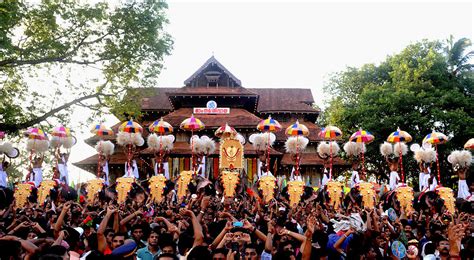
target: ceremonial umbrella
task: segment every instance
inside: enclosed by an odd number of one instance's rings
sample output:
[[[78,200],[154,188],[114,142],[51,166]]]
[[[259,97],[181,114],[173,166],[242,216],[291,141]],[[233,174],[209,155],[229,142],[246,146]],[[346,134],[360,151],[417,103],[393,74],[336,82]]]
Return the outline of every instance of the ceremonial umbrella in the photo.
[[[160,135],[171,134],[173,131],[173,126],[167,122],[162,119],[164,118],[160,118],[160,120],[157,120],[150,124],[149,129],[150,132],[159,134]]]
[[[163,135],[167,134],[171,134],[173,131],[173,126],[167,122],[162,119],[164,118],[160,118],[160,120],[157,120],[152,123],[149,127],[149,131],[153,133],[156,133],[160,135],[160,142],[159,157],[158,155],[159,163],[158,172],[160,175],[161,171],[161,167],[163,155],[162,150],[162,139]]]
[[[204,129],[205,125],[199,119],[194,117],[194,115],[191,115],[191,117],[184,120],[182,122],[180,125],[180,128],[187,131],[191,131],[191,141],[192,165],[193,174],[194,174],[196,169],[195,168],[194,148],[194,139],[193,137],[194,131],[199,131]]]
[[[439,162],[437,145],[446,143],[448,141],[448,137],[442,133],[433,131],[433,132],[425,136],[425,137],[422,142],[423,143],[428,143],[434,145],[435,145],[436,157],[437,170],[438,176],[438,180],[441,185],[440,171],[440,167]]]
[[[42,130],[38,128],[31,128],[24,132],[25,137],[29,138],[27,139],[44,140],[48,140],[48,138],[45,132]]]
[[[131,137],[132,135],[133,134],[141,134],[143,131],[143,127],[139,124],[131,119],[130,120],[123,122],[119,127],[119,132],[128,133]],[[127,154],[127,160],[128,174],[131,175],[132,169],[131,164],[131,160],[133,157],[133,152],[135,152],[131,149],[134,149],[135,145],[129,144],[127,146],[127,151],[126,156]]]
[[[100,124],[96,124],[92,125],[91,130],[90,132],[98,136],[102,139],[102,137],[111,136],[115,135],[114,134],[114,131],[110,128],[101,123]],[[100,170],[101,161],[101,157],[100,153],[102,152],[102,146],[101,148],[102,143],[100,140],[98,144],[99,146],[99,152],[98,161],[97,172],[97,176],[101,175],[100,174],[101,168]]]
[[[400,148],[399,157],[400,166],[401,170],[402,180],[403,184],[405,182],[405,178],[404,174],[403,163],[402,155],[401,142],[408,142],[412,141],[412,138],[410,134],[405,131],[400,130],[400,128],[397,128],[397,131],[391,133],[387,139],[388,142],[393,143],[399,143]]]
[[[349,141],[350,141],[363,144],[367,144],[373,141],[374,139],[374,137],[370,132],[360,129],[358,131],[351,135],[350,139],[349,137]],[[364,153],[364,149],[361,149],[362,165],[362,170],[365,175],[365,170]]]
[[[258,130],[263,132],[267,132],[267,144],[266,167],[267,172],[269,172],[270,156],[270,134],[268,133],[275,132],[281,130],[281,126],[279,122],[271,117],[270,115],[267,119],[262,120],[258,123],[257,128]]]
[[[218,128],[215,132],[215,136],[219,137],[220,138],[225,138],[232,137],[230,138],[237,136],[237,132],[234,127],[229,126],[226,122],[226,124]]]
[[[112,129],[108,127],[103,124],[96,124],[91,127],[91,133],[92,133],[100,137],[109,136],[113,136],[114,134],[114,133]]]
[[[137,123],[132,120],[130,120],[122,123],[119,128],[119,132],[134,133],[142,133],[143,131],[143,129],[141,125]]]
[[[342,132],[338,127],[332,126],[328,126],[323,128],[322,128],[320,132],[319,133],[319,137],[325,140],[335,141],[336,140],[341,138],[342,136]],[[333,160],[332,151],[332,146],[333,145],[329,144],[330,148],[330,165],[329,178],[331,181],[332,177]]]
[[[295,175],[299,175],[299,160],[300,160],[298,152],[299,152],[298,141],[298,137],[301,136],[308,136],[309,132],[308,128],[304,125],[299,123],[298,119],[294,124],[292,124],[286,129],[285,134],[288,136],[296,136],[297,140],[296,143],[296,156]]]
[[[70,129],[61,125],[58,126],[53,128],[51,132],[51,136],[62,137],[60,138],[69,137],[71,136]]]
[[[474,138],[469,139],[465,144],[464,147],[465,149],[474,150]]]

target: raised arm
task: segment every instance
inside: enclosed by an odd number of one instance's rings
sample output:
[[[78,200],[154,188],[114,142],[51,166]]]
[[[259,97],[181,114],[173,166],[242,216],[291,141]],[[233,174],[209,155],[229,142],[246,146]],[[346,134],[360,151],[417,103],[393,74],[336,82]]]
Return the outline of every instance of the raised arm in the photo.
[[[63,225],[64,219],[71,206],[71,202],[69,201],[63,205],[62,210],[55,224],[54,229],[54,237],[57,238],[61,230]]]
[[[103,253],[106,249],[107,243],[106,238],[104,234],[106,228],[110,218],[117,210],[114,207],[110,206],[109,207],[105,215],[100,224],[97,232],[98,248],[99,252]]]
[[[193,224],[194,240],[193,247],[199,246],[203,244],[204,240],[204,236],[203,234],[202,227],[194,213],[191,211],[186,209],[182,209],[180,213],[183,215],[188,216],[191,218],[192,226]]]

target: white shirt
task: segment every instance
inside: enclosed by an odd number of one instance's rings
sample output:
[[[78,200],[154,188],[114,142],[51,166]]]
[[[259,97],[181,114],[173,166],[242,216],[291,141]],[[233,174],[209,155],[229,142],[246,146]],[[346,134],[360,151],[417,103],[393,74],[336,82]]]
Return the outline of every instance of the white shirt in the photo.
[[[350,183],[350,188],[354,188],[359,182],[360,184],[360,180],[359,176],[358,171],[352,171],[352,173]]]
[[[394,171],[391,171],[390,174],[390,179],[389,184],[390,190],[394,190],[397,186],[398,181],[400,181],[400,176],[399,178],[398,172]]]

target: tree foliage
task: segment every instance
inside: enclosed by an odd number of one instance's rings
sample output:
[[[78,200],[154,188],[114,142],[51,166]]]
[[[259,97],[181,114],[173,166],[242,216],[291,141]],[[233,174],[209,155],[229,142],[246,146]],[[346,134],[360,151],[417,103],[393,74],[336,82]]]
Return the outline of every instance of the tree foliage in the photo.
[[[368,64],[358,68],[348,68],[344,71],[334,74],[325,88],[332,96],[323,115],[323,123],[336,125],[345,130],[346,137],[360,128],[370,131],[374,134],[376,139],[374,143],[367,146],[368,150],[367,158],[372,170],[376,173],[388,172],[379,151],[379,146],[389,135],[399,127],[412,135],[415,142],[420,143],[424,137],[433,130],[441,132],[453,137],[447,144],[439,146],[443,180],[445,184],[451,171],[450,166],[445,160],[450,150],[461,149],[466,141],[474,136],[474,99],[473,92],[474,80],[473,65],[468,61],[474,52],[468,50],[471,46],[470,40],[464,38],[455,42],[451,39],[445,42],[437,41],[423,41],[409,45],[399,53],[388,57],[380,65]],[[405,164],[406,171],[413,177],[417,176],[417,166],[410,153]],[[436,165],[431,168],[435,171]]]
[[[12,133],[34,125],[70,119],[70,112],[76,107],[81,106],[93,110],[95,116],[104,112],[113,111],[119,115],[125,113],[140,113],[137,102],[123,100],[124,95],[135,87],[146,87],[153,86],[162,66],[163,57],[169,54],[173,43],[170,35],[165,32],[164,27],[167,23],[165,12],[167,5],[163,1],[145,0],[135,0],[115,2],[101,1],[91,4],[87,1],[62,0],[56,1],[41,1],[12,0],[0,2],[0,104],[0,129]],[[140,93],[134,93],[135,98]]]

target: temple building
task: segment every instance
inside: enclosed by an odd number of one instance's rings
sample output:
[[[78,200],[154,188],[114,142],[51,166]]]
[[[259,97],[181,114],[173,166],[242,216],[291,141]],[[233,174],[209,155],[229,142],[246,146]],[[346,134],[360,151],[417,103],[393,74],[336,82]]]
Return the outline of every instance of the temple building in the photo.
[[[245,151],[245,171],[249,180],[256,180],[258,153],[247,140],[252,133],[258,133],[256,127],[259,122],[269,116],[279,121],[282,126],[282,130],[276,133],[276,140],[270,152],[271,156],[270,167],[273,174],[278,175],[289,175],[294,165],[293,155],[285,153],[284,145],[287,138],[284,133],[286,128],[297,120],[308,127],[310,134],[308,138],[310,142],[301,156],[301,173],[307,184],[314,186],[319,185],[322,174],[324,161],[317,155],[316,147],[321,138],[317,138],[321,128],[315,124],[320,112],[314,105],[313,95],[310,89],[298,88],[244,88],[242,82],[218,61],[212,56],[193,74],[184,81],[184,86],[175,88],[154,88],[150,96],[143,98],[141,104],[141,109],[144,115],[139,122],[144,128],[144,139],[148,134],[148,126],[154,121],[161,118],[172,125],[174,129],[175,140],[174,147],[168,158],[168,162],[171,176],[175,178],[181,170],[189,170],[191,166],[191,150],[189,142],[192,133],[179,129],[180,123],[193,114],[205,124],[205,129],[195,134],[208,136],[214,138],[218,147],[218,140],[214,135],[215,130],[226,123],[234,128],[246,138]],[[153,154],[145,145],[138,152],[137,162],[141,179],[153,173]],[[109,163],[110,176],[112,181],[124,174],[125,154],[117,144],[115,154],[111,156]],[[218,175],[218,148],[215,153],[206,158],[206,176],[212,179]],[[73,164],[94,174],[97,170],[98,155],[95,155]],[[334,162],[334,171],[337,172],[347,168],[347,164],[337,158]],[[93,147],[99,139],[94,136],[85,141]],[[116,133],[120,123],[112,127]]]

